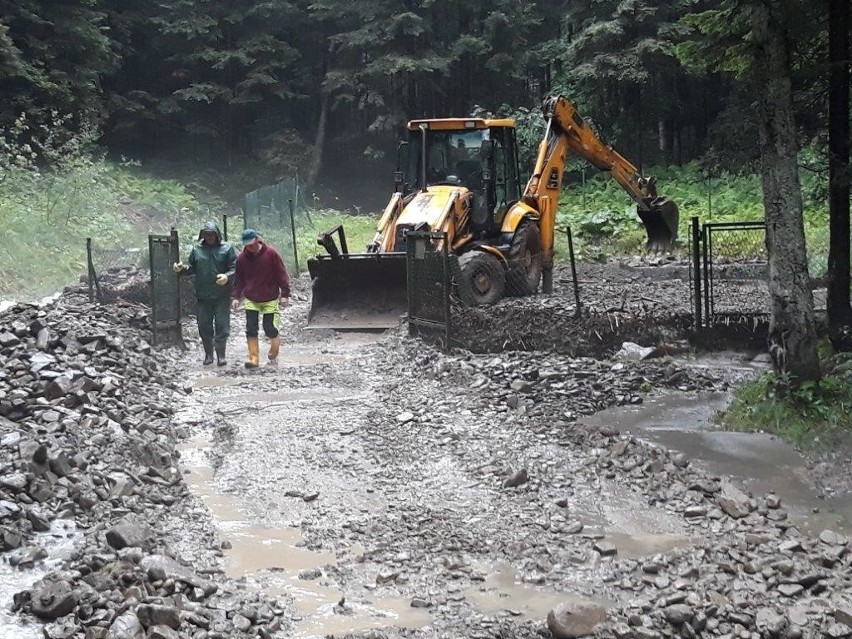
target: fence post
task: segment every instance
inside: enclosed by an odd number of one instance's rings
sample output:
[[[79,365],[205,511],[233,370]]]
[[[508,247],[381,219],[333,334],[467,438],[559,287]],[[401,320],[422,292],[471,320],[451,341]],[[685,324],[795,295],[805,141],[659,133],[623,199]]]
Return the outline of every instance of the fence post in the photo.
[[[576,308],[575,313],[575,317],[579,317],[581,312],[581,305],[577,273],[576,269],[575,258],[572,234],[570,226],[566,229],[568,244],[570,268],[571,266],[572,279]]]
[[[223,214],[223,236],[225,241],[228,241],[228,216],[227,214]]]
[[[702,279],[701,262],[701,235],[699,225],[699,218],[695,215],[691,220],[692,248],[693,273],[694,285],[694,319],[696,332],[700,331],[703,325],[702,318],[702,290],[701,283]]]
[[[92,254],[92,240],[89,236],[86,240],[87,261],[88,277],[88,295],[90,303],[94,302],[94,270]]]
[[[709,256],[710,232],[708,228],[708,224],[703,224],[700,235],[702,258],[702,275],[704,286],[704,320],[709,326],[712,322],[711,305],[711,297],[712,291],[711,274],[709,271],[710,254]]]
[[[295,266],[295,270],[297,277],[299,274],[299,262],[298,257],[296,236],[295,217],[295,208],[293,199],[289,199],[288,202],[293,246],[293,250]]]
[[[448,353],[450,349],[451,323],[451,309],[450,290],[451,286],[450,269],[450,258],[448,236],[446,232],[443,232],[442,240],[443,292],[445,328],[445,335],[444,352]]]
[[[186,346],[183,341],[182,335],[181,322],[182,303],[181,296],[181,279],[178,273],[175,300],[176,305],[175,314],[175,332],[174,337],[178,345],[182,350],[186,350]],[[170,233],[170,239],[172,251],[172,259],[175,263],[180,261],[180,253],[178,232],[176,228],[172,227]]]

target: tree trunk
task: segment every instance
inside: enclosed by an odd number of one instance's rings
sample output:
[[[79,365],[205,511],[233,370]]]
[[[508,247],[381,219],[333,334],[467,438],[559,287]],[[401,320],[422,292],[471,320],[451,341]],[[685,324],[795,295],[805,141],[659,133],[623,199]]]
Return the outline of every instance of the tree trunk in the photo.
[[[311,186],[315,185],[322,163],[323,150],[325,143],[327,128],[327,118],[329,106],[329,96],[327,92],[323,90],[322,94],[319,118],[314,143],[305,177],[305,183]]]
[[[752,28],[755,44],[755,69],[758,97],[756,117],[759,131],[762,180],[766,225],[766,240],[769,259],[769,289],[771,300],[771,315],[768,342],[769,350],[776,372],[788,375],[791,386],[796,387],[807,381],[819,380],[821,376],[819,360],[816,349],[816,336],[812,294],[810,289],[804,233],[802,196],[797,163],[796,129],[794,121],[788,47],[782,27],[783,21],[782,10],[777,3],[756,2],[752,6]]]
[[[852,320],[852,308],[850,304],[850,193],[849,177],[850,137],[849,117],[850,113],[849,89],[850,85],[849,44],[849,0],[828,0],[829,10],[829,124],[829,173],[830,177],[829,206],[830,241],[828,263],[827,311],[830,333],[836,347],[846,349],[842,336],[848,333]]]

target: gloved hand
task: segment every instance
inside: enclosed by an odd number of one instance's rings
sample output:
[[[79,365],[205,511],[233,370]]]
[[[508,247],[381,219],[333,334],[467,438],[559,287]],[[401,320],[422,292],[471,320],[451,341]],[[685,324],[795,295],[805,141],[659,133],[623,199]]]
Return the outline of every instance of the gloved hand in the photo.
[[[225,274],[221,274],[221,273],[216,275],[216,284],[220,286],[225,286],[228,282],[228,276]]]
[[[173,263],[172,268],[175,273],[179,273],[186,268],[183,262],[177,262]]]

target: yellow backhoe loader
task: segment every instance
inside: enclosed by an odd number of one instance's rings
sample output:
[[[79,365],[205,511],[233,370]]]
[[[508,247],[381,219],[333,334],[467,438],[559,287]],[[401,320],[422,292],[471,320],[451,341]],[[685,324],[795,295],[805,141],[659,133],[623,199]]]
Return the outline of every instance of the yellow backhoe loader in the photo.
[[[415,120],[408,122],[408,140],[400,145],[400,163],[395,175],[395,190],[380,219],[374,239],[363,253],[349,253],[342,227],[321,234],[317,241],[328,252],[307,261],[314,287],[308,327],[344,329],[377,329],[395,326],[407,308],[406,235],[410,230],[445,232],[450,251],[458,256],[463,285],[458,286],[462,299],[469,305],[494,304],[506,294],[525,295],[536,293],[540,285],[545,293],[551,293],[555,218],[567,156],[577,155],[613,177],[637,203],[638,214],[646,228],[650,250],[667,250],[677,237],[678,209],[673,202],[657,195],[653,178],[643,176],[629,161],[599,140],[568,99],[555,95],[542,103],[546,127],[530,180],[522,190],[514,120],[466,118]],[[339,248],[333,234],[339,234]]]

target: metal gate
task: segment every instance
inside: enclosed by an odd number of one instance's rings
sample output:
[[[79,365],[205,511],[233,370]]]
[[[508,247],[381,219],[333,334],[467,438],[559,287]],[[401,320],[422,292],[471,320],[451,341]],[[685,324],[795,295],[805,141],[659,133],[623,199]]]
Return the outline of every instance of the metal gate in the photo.
[[[179,261],[179,242],[177,230],[172,230],[170,235],[149,235],[150,272],[151,284],[151,310],[152,342],[154,346],[173,345],[184,347],[181,330],[180,277],[172,270],[172,264]]]
[[[690,278],[696,327],[743,322],[754,322],[768,317],[770,306],[768,283],[768,257],[765,240],[765,224],[761,221],[714,223],[699,224],[698,218],[692,218],[692,227],[690,237]]]
[[[406,234],[407,254],[408,322],[410,335],[419,335],[437,338],[445,350],[449,348],[451,324],[450,295],[452,282],[451,261],[455,256],[451,256],[448,251],[447,233],[411,231]]]

